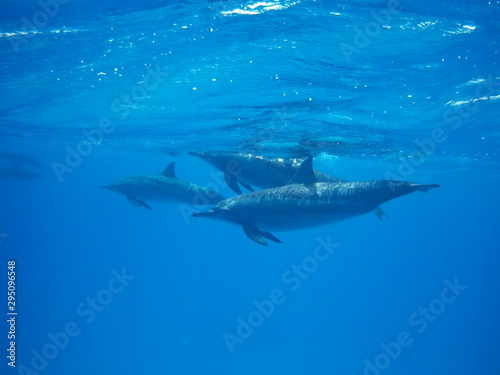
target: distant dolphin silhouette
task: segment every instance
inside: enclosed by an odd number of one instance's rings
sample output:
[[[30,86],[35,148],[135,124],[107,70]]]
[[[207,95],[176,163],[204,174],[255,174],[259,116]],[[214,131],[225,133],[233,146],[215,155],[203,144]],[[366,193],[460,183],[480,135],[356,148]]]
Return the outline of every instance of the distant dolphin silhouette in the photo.
[[[100,187],[124,194],[130,203],[139,207],[151,208],[145,201],[151,200],[169,202],[183,202],[197,205],[208,204],[216,204],[225,198],[213,190],[198,185],[177,179],[175,172],[175,163],[171,162],[164,171],[159,174],[150,176],[135,176],[123,178],[114,182],[107,186]]]
[[[0,158],[13,162],[15,166],[16,165],[25,164],[34,166],[40,169],[43,169],[42,165],[34,159],[31,157],[23,154],[13,153],[0,153]]]
[[[0,153],[0,159],[2,160],[0,168],[0,179],[21,180],[27,180],[37,178],[43,175],[35,171],[30,167],[26,168],[26,166],[33,166],[40,170],[44,168],[35,160],[29,156],[23,154],[13,153]]]
[[[248,237],[259,244],[268,246],[264,238],[277,242],[282,242],[268,231],[284,231],[324,225],[360,215],[370,212],[383,203],[398,197],[417,191],[426,192],[430,189],[439,187],[439,185],[420,185],[409,182],[384,180],[360,182],[317,182],[312,166],[312,158],[308,157],[300,166],[295,176],[288,185],[247,193],[223,200],[209,211],[205,212],[193,213],[194,217],[205,217],[216,218],[235,223],[241,226]]]
[[[227,184],[232,190],[238,194],[243,194],[238,184],[243,186],[250,191],[254,191],[252,185],[262,188],[272,188],[287,185],[297,172],[301,163],[298,159],[294,159],[288,160],[280,158],[270,158],[248,153],[221,152],[215,151],[202,151],[200,152],[189,152],[190,155],[196,156],[210,164],[224,173],[225,179]],[[314,176],[317,182],[348,182],[341,179],[321,172],[313,169]],[[375,213],[381,220],[383,216],[387,216],[378,206],[374,210]]]

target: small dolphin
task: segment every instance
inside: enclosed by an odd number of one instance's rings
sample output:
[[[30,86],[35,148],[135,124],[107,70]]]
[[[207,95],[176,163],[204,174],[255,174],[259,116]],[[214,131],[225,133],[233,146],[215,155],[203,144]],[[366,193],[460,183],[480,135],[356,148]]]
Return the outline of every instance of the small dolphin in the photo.
[[[171,162],[160,174],[149,176],[139,176],[127,177],[114,182],[107,186],[100,187],[124,194],[130,203],[136,206],[152,209],[144,200],[150,200],[170,202],[183,202],[196,205],[211,204],[216,204],[225,198],[213,190],[198,185],[177,179],[175,172],[175,163]]]
[[[324,225],[360,215],[370,212],[383,203],[403,195],[418,191],[426,192],[430,189],[439,187],[439,185],[420,185],[409,182],[384,180],[360,182],[317,182],[312,166],[312,158],[308,157],[302,164],[290,184],[280,187],[263,190],[240,195],[224,200],[207,212],[192,213],[196,217],[208,217],[221,219],[241,225],[247,236],[254,241],[262,245],[268,246],[264,238],[277,242],[282,242],[268,231],[284,231]]]
[[[232,190],[238,194],[243,194],[238,183],[245,187],[248,191],[254,191],[252,185],[262,188],[272,188],[286,185],[290,182],[297,172],[301,163],[296,159],[287,160],[280,158],[266,158],[262,156],[251,154],[224,152],[200,151],[202,152],[189,152],[189,154],[200,158],[223,172],[227,184]],[[348,182],[339,178],[314,170],[313,171],[316,182]],[[377,206],[374,210],[375,214],[381,219],[388,215]]]

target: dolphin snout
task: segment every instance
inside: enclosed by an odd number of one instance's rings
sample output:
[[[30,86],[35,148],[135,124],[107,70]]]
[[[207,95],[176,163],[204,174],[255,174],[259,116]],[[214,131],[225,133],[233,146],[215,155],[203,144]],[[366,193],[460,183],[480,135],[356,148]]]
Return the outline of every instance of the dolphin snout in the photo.
[[[212,208],[212,210],[204,212],[195,212],[191,215],[194,217],[213,217],[217,214],[216,213]]]

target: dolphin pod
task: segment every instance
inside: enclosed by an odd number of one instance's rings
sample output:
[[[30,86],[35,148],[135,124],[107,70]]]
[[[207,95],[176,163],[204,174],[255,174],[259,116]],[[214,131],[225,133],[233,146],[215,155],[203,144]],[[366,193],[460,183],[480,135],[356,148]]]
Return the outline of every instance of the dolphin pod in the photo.
[[[350,182],[313,170],[313,157],[308,157],[301,163],[279,159],[270,159],[250,154],[204,152],[191,153],[201,158],[224,171],[226,182],[239,195],[226,199],[215,191],[192,183],[180,180],[175,176],[175,162],[170,163],[164,171],[156,175],[126,177],[102,187],[125,195],[132,205],[152,209],[146,201],[186,202],[196,205],[201,202],[215,205],[209,211],[192,213],[193,217],[203,217],[219,219],[240,225],[247,236],[261,245],[267,246],[266,240],[282,243],[270,231],[285,231],[325,225],[374,211],[381,217],[380,204],[415,191],[425,192],[440,185],[421,185],[411,182],[386,180],[355,182]],[[264,187],[272,186],[255,192],[252,185]],[[251,191],[243,195],[238,184]]]
[[[175,176],[175,163],[171,162],[160,174],[149,176],[135,176],[123,178],[114,182],[107,186],[100,187],[124,194],[130,203],[139,207],[152,208],[144,201],[149,200],[169,202],[182,202],[194,204],[197,202],[216,204],[224,199],[220,194],[210,189],[188,182],[180,180]]]
[[[196,217],[204,217],[220,219],[240,225],[250,239],[262,245],[267,246],[266,239],[276,242],[282,242],[269,231],[284,231],[324,225],[364,214],[373,210],[385,202],[416,191],[426,192],[430,189],[439,187],[439,185],[421,185],[409,182],[384,180],[360,182],[318,182],[316,175],[312,167],[312,158],[308,157],[300,166],[290,183],[284,186],[256,191],[226,199],[220,202],[207,212],[192,213]]]

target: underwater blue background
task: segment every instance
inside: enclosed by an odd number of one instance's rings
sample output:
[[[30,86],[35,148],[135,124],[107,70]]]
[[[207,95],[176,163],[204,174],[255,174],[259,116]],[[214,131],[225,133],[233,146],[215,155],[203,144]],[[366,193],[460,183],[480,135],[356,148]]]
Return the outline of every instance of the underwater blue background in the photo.
[[[43,166],[43,177],[30,180],[0,179],[0,285],[2,374],[136,374],[140,373],[187,374],[498,374],[500,369],[499,232],[500,2],[496,1],[285,1],[73,1],[42,3],[24,1],[1,5],[0,22],[0,153],[20,153],[31,156]],[[315,168],[343,179],[357,181],[390,178],[442,185],[428,194],[413,193],[382,205],[389,217],[381,221],[372,213],[324,227],[274,234],[284,242],[263,247],[247,239],[241,228],[227,223],[184,215],[175,203],[148,202],[154,210],[133,207],[124,197],[98,188],[122,177],[158,173],[175,160],[178,178],[216,187],[226,197],[234,194],[213,178],[215,169],[186,153],[205,149],[248,152],[269,156],[300,157],[306,152],[315,155]],[[7,366],[7,263],[16,259],[17,285],[16,369]],[[257,310],[254,301],[268,300],[275,289],[281,291],[284,300],[242,342],[227,346],[223,334],[236,335],[239,322]],[[282,277],[313,254],[319,239],[335,242],[339,247],[294,289]],[[76,334],[53,352],[51,338],[69,325]],[[402,335],[410,342],[392,358],[382,349]],[[464,286],[451,302],[443,302],[443,290],[455,282]],[[109,293],[110,282],[123,271],[129,276],[118,293]],[[88,299],[101,295],[107,306],[90,309]],[[416,324],[415,313],[423,320],[420,308],[431,308],[431,318]],[[51,359],[35,363],[43,348]]]

